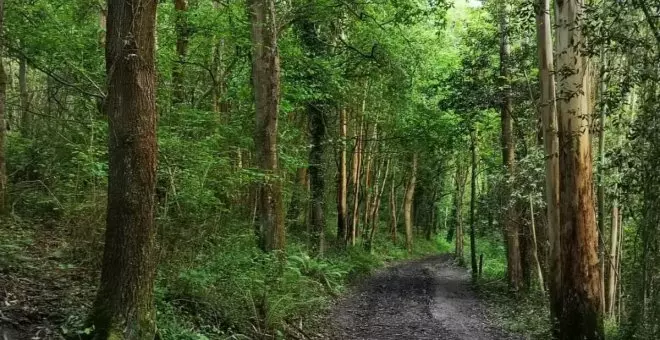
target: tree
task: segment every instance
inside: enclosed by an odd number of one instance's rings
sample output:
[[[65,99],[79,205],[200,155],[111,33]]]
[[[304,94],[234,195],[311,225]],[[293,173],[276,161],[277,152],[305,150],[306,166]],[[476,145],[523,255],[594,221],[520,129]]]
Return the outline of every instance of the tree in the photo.
[[[413,247],[413,219],[412,214],[413,210],[412,208],[415,189],[418,164],[418,158],[417,153],[414,153],[412,157],[412,162],[410,170],[410,178],[408,183],[406,189],[403,206],[404,212],[404,216],[406,239],[406,247],[409,253],[412,253]]]
[[[478,276],[477,260],[476,251],[476,221],[475,216],[477,195],[476,191],[477,173],[477,133],[476,128],[471,128],[471,143],[470,147],[471,153],[471,188],[470,211],[470,244],[472,278],[476,283]]]
[[[509,182],[514,178],[515,170],[515,145],[513,128],[512,105],[512,95],[509,71],[509,61],[511,52],[511,48],[509,40],[509,30],[508,7],[505,1],[502,11],[500,21],[500,79],[502,92],[501,109],[502,139],[501,137],[503,163],[506,170],[506,177]],[[510,289],[517,292],[521,287],[523,279],[519,234],[519,214],[517,210],[517,206],[511,194],[512,190],[510,183],[504,183],[505,187],[506,206],[503,218],[504,230],[506,236],[507,256],[507,276]]]
[[[342,107],[339,111],[339,121],[340,155],[338,167],[337,184],[337,238],[340,243],[344,243],[347,236],[348,213],[347,198],[348,183],[347,172],[347,128],[346,109]]]
[[[6,133],[5,112],[6,97],[7,77],[2,60],[0,58],[0,215],[4,215],[7,208],[7,176],[6,169],[5,146]],[[3,46],[4,44],[4,0],[0,0],[0,46]],[[2,48],[0,47],[0,56],[2,55]]]
[[[545,163],[545,192],[547,229],[547,238],[550,244],[548,265],[549,277],[548,283],[550,303],[551,319],[554,335],[558,336],[558,317],[561,312],[561,258],[560,235],[559,184],[559,148],[556,103],[556,96],[552,41],[551,31],[552,27],[550,16],[550,0],[539,0],[537,8],[536,18],[540,92],[539,107],[542,123]]]
[[[256,126],[254,138],[256,149],[257,162],[265,176],[258,189],[257,208],[259,215],[259,244],[264,251],[283,250],[285,245],[285,237],[281,185],[279,176],[277,142],[280,79],[280,67],[277,40],[277,26],[275,6],[274,0],[248,0],[250,18],[252,49],[252,78],[256,112]]]
[[[313,247],[317,249],[319,254],[323,254],[324,248],[325,216],[325,186],[324,139],[326,130],[325,123],[325,118],[322,110],[317,103],[310,103],[308,107],[310,138],[311,146],[309,154],[309,167],[311,202],[311,212],[310,225],[312,233],[312,237]]]
[[[562,261],[562,312],[560,316],[560,339],[604,339],[602,315],[601,286],[601,275],[598,254],[598,234],[594,210],[591,151],[589,124],[588,60],[583,51],[584,38],[580,29],[584,19],[583,0],[572,1],[558,0],[556,21],[557,73],[558,81],[557,106],[559,126],[559,160],[561,177],[560,188],[561,251]]]
[[[157,146],[156,142],[155,63],[155,34],[156,2],[145,2],[134,0],[110,0],[108,4],[108,22],[106,56],[106,65],[108,81],[107,113],[109,118],[109,165],[107,222],[101,281],[93,312],[93,318],[97,339],[153,339],[155,335],[155,311],[153,287],[156,270],[156,256],[155,195]]]
[[[172,81],[174,89],[173,98],[173,104],[182,103],[185,97],[184,76],[183,67],[186,61],[186,56],[188,52],[189,38],[189,31],[187,15],[188,15],[188,0],[174,0],[175,8],[176,49],[176,58],[172,73]]]

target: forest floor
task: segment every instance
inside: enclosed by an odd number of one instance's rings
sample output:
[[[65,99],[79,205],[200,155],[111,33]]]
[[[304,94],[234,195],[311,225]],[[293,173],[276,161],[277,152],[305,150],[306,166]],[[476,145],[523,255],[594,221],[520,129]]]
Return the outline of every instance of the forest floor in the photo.
[[[330,339],[372,339],[376,340],[403,339],[489,340],[522,339],[520,336],[509,334],[489,320],[486,306],[472,289],[469,275],[465,269],[454,265],[452,256],[445,254],[399,264],[386,268],[358,284],[353,292],[341,299],[330,314]]]

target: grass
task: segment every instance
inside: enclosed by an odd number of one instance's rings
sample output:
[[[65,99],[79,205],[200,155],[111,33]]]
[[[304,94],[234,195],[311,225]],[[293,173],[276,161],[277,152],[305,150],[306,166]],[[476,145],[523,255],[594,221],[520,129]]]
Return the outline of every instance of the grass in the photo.
[[[495,324],[510,332],[522,335],[528,339],[551,339],[548,301],[544,294],[540,292],[533,282],[531,289],[513,294],[509,291],[506,280],[506,249],[502,240],[497,237],[490,236],[476,239],[477,251],[477,256],[483,255],[483,267],[482,275],[477,284],[476,288],[481,297],[487,302],[491,321]],[[465,263],[469,263],[470,247],[467,243],[465,254]]]

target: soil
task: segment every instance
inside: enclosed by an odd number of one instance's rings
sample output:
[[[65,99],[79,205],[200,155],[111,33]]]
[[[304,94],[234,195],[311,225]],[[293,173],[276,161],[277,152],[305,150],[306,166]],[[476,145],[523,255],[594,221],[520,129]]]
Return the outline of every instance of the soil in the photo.
[[[454,265],[451,255],[440,255],[397,265],[384,269],[357,286],[354,292],[341,299],[330,314],[329,326],[331,330],[330,339],[376,339],[380,340],[397,339],[494,340],[515,339],[523,338],[507,333],[488,320],[485,306],[471,289],[470,277],[465,269]]]

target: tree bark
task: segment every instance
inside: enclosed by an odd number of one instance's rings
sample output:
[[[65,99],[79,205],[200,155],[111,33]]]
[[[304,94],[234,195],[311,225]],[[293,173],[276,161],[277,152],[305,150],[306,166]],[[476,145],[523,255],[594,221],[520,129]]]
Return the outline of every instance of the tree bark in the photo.
[[[277,27],[275,5],[275,0],[249,0],[249,5],[252,47],[252,77],[256,111],[256,126],[254,138],[256,149],[256,156],[258,165],[265,174],[264,180],[259,184],[258,197],[259,225],[259,245],[264,251],[283,250],[285,246],[285,235],[283,213],[281,181],[279,177],[277,143],[279,94],[280,90],[280,71],[279,54],[277,44]]]
[[[562,310],[561,297],[561,265],[559,187],[559,150],[555,79],[551,30],[552,26],[550,15],[550,0],[539,0],[536,17],[538,49],[540,93],[540,111],[542,120],[545,161],[545,191],[547,231],[547,237],[549,241],[548,267],[549,277],[548,283],[552,328],[555,338],[559,335],[558,318]]]
[[[471,132],[471,189],[470,212],[470,231],[471,261],[472,279],[475,283],[478,278],[478,272],[476,250],[476,221],[475,217],[476,205],[476,193],[477,171],[477,132],[474,127]]]
[[[463,219],[463,200],[466,182],[467,178],[467,174],[464,168],[462,160],[460,159],[460,155],[457,155],[457,170],[455,180],[456,189],[454,201],[455,207],[454,209],[455,213],[455,256],[461,265],[464,263],[464,242]]]
[[[605,93],[607,90],[606,76],[607,68],[607,63],[605,53],[601,52],[601,65],[598,96],[599,96],[599,114],[600,126],[598,130],[598,136],[599,140],[598,149],[597,190],[597,220],[598,218],[597,226],[600,235],[605,235],[605,190],[604,186],[605,166],[605,134],[606,122],[607,106],[605,98]],[[603,237],[599,237],[599,259],[601,266],[601,291],[601,301],[606,302],[605,291],[605,245]],[[600,304],[603,309],[601,313],[605,313],[606,303]]]
[[[340,148],[340,156],[338,169],[337,190],[337,222],[338,224],[337,237],[340,242],[345,242],[347,233],[347,224],[348,220],[347,211],[347,191],[348,187],[347,174],[347,124],[346,109],[342,107],[339,111],[340,124],[339,128]]]
[[[530,229],[532,237],[532,249],[531,249],[535,267],[537,274],[537,278],[539,286],[540,291],[544,294],[545,288],[543,275],[543,271],[539,260],[538,249],[538,243],[537,239],[535,218],[534,211],[534,206],[531,194],[529,198],[530,208],[530,218],[531,222],[530,225]]]
[[[21,119],[21,128],[22,132],[25,137],[30,137],[32,132],[31,115],[29,110],[30,100],[28,90],[27,77],[28,73],[27,60],[23,55],[19,59],[19,87],[20,97]]]
[[[156,270],[156,258],[155,193],[157,153],[155,88],[156,84],[155,57],[155,34],[156,2],[145,2],[134,0],[110,0],[108,4],[108,28],[106,52],[106,62],[108,82],[107,113],[109,120],[109,163],[107,224],[100,286],[93,310],[93,318],[97,339],[153,339],[156,331],[153,287]]]
[[[311,240],[312,244],[312,249],[316,249],[319,255],[323,255],[325,244],[324,236],[325,226],[325,179],[324,150],[323,140],[325,136],[325,119],[319,103],[309,103],[308,107],[310,138],[311,146],[309,156],[310,189],[311,195],[311,214],[310,223],[312,234]]]
[[[511,86],[509,78],[509,67],[510,51],[509,34],[508,11],[507,5],[504,5],[503,11],[500,20],[500,32],[501,36],[500,47],[500,78],[502,85],[501,121],[502,135],[501,139],[503,156],[503,163],[506,169],[506,177],[510,180],[514,179],[515,171],[515,144],[513,132],[512,103],[512,99]],[[508,283],[511,290],[517,291],[521,288],[522,282],[522,263],[520,251],[519,230],[519,214],[517,210],[517,205],[513,202],[512,189],[509,184],[505,184],[505,188],[504,192],[507,202],[503,219],[503,223],[507,242],[507,273]]]
[[[397,236],[398,232],[397,228],[398,224],[397,217],[397,211],[396,202],[394,174],[393,175],[392,182],[390,192],[390,215],[391,213],[390,222],[390,227],[392,242],[397,245]]]
[[[0,216],[6,214],[7,210],[7,185],[6,163],[5,152],[6,126],[5,117],[6,95],[7,77],[1,57],[0,59]],[[4,45],[4,0],[0,0],[0,46]]]
[[[355,140],[355,144],[352,162],[352,180],[353,198],[352,217],[352,222],[351,222],[347,240],[350,245],[354,246],[356,242],[358,225],[360,220],[359,215],[359,203],[362,165],[363,161],[363,151],[364,143],[363,139],[364,121],[364,116],[366,109],[366,103],[368,91],[368,83],[365,82],[365,90],[360,115],[359,124],[356,120],[356,128],[354,134]]]
[[[174,0],[175,8],[175,19],[176,41],[176,60],[173,66],[172,77],[172,81],[174,88],[173,97],[172,99],[174,104],[178,104],[183,102],[185,97],[184,71],[183,70],[186,60],[189,42],[189,32],[187,15],[188,9],[188,0]]]
[[[406,236],[406,247],[409,253],[412,253],[413,249],[413,228],[412,209],[414,192],[415,192],[417,166],[418,158],[416,152],[412,157],[411,172],[410,179],[406,189],[406,193],[404,199],[404,217]]]
[[[619,214],[618,199],[614,197],[612,204],[612,221],[610,237],[609,262],[608,269],[608,280],[607,305],[606,312],[609,317],[613,319],[616,299],[616,289],[618,281],[617,271],[619,260],[618,254],[619,244]]]
[[[601,275],[598,254],[598,235],[594,210],[591,150],[589,127],[588,93],[587,89],[588,61],[582,50],[584,41],[580,29],[584,19],[583,0],[570,1],[557,0],[556,5],[557,21],[556,26],[558,59],[557,57],[559,135],[561,180],[560,185],[562,198],[560,205],[562,266],[562,312],[560,318],[560,339],[604,339],[602,314],[601,285]]]
[[[385,169],[383,176],[381,180],[380,173],[380,169],[376,180],[376,184],[374,190],[375,195],[374,200],[370,214],[370,226],[369,228],[370,232],[367,247],[368,250],[372,250],[373,242],[379,223],[379,215],[381,200],[387,183],[387,179],[389,174],[390,164],[390,160],[386,160]]]

